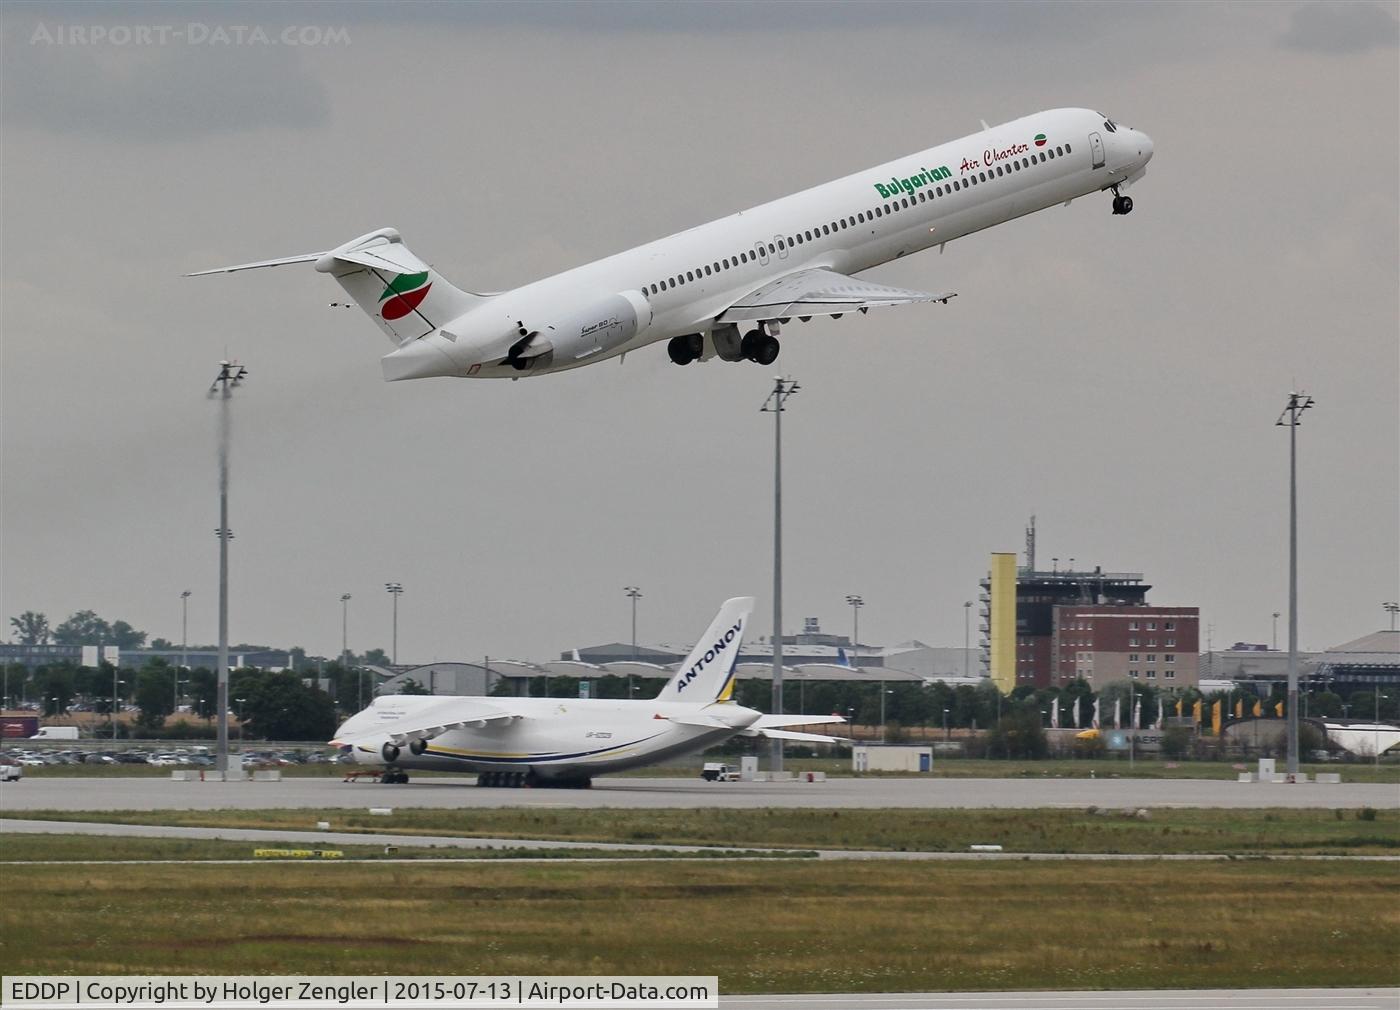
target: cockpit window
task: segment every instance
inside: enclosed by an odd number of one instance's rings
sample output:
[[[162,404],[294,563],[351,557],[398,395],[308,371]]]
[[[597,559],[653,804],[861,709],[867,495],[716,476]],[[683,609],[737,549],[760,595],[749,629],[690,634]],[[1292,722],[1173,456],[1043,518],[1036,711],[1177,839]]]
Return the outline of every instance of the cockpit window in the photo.
[[[1116,132],[1116,125],[1110,120],[1106,119],[1104,123],[1105,129],[1109,132]]]

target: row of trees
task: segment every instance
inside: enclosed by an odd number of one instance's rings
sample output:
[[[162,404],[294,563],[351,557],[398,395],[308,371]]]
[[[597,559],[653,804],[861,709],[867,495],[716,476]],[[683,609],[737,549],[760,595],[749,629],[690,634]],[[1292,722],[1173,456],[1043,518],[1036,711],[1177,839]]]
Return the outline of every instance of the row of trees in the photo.
[[[125,649],[136,649],[145,646],[147,634],[123,620],[109,622],[90,610],[80,610],[55,627],[51,627],[47,616],[41,612],[25,611],[19,616],[10,619],[10,625],[20,644],[31,645],[57,644],[62,645],[93,645],[101,643]]]
[[[102,715],[111,715],[114,705],[120,711],[136,711],[135,728],[138,735],[157,736],[177,712],[177,689],[182,705],[188,705],[190,717],[207,722],[217,713],[217,681],[214,671],[204,668],[179,671],[179,689],[176,685],[177,668],[161,659],[152,659],[139,670],[119,670],[107,662],[93,668],[64,663],[47,664],[32,671],[15,664],[5,670],[5,696],[36,700],[45,716],[63,716],[78,706]],[[242,668],[230,671],[229,699],[232,716],[241,723],[245,736],[274,740],[329,740],[343,715],[327,692],[293,672]]]

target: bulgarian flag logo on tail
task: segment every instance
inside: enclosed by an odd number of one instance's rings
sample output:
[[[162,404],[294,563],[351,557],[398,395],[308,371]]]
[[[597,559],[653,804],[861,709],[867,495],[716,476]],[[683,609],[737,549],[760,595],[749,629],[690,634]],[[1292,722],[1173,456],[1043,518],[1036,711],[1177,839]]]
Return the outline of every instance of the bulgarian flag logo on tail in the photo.
[[[427,295],[431,287],[428,270],[418,273],[397,275],[385,288],[379,299],[381,303],[381,317],[387,321],[392,321],[404,317],[416,309]]]
[[[1046,145],[1047,141],[1046,135],[1042,134],[1037,134],[1034,138],[1035,147],[1042,147]]]

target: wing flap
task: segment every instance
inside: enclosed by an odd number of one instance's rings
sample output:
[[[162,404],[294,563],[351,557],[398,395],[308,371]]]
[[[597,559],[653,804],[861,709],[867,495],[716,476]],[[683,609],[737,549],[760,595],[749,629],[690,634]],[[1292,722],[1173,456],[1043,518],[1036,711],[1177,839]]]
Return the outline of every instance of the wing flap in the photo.
[[[930,301],[947,302],[955,293],[936,294],[886,286],[848,276],[825,268],[812,268],[797,271],[762,286],[738,300],[716,318],[721,323],[817,315],[835,315],[857,310]]]

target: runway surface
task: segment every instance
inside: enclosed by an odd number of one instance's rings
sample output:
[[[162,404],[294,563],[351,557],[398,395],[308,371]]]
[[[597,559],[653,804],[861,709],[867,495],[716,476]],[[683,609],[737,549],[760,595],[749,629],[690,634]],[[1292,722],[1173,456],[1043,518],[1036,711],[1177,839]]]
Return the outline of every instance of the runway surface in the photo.
[[[640,853],[670,852],[680,856],[690,853],[720,854],[752,852],[756,849],[666,844],[645,844],[396,834],[391,832],[373,833],[116,824],[93,822],[27,820],[0,817],[0,834],[74,834],[103,836],[287,842],[306,848],[340,845],[380,845],[407,848],[453,848],[483,850],[604,850],[622,858]],[[765,851],[788,851],[808,859],[813,851],[819,860],[936,861],[1129,861],[1160,860],[1192,862],[1233,860],[1237,855],[1196,853],[1144,854],[941,852],[870,850],[813,849],[796,846]],[[1258,858],[1306,861],[1347,861],[1400,862],[1400,856],[1284,855]],[[174,860],[170,862],[202,862],[206,861]]]
[[[1400,988],[1357,989],[1198,990],[1144,991],[928,993],[924,994],[808,994],[720,997],[720,1007],[735,1010],[794,1010],[809,1007],[849,1010],[1396,1010],[1400,1005]]]
[[[839,778],[822,782],[708,783],[695,778],[601,778],[589,790],[477,788],[472,778],[420,778],[402,786],[344,782],[334,778],[290,778],[277,782],[179,782],[157,778],[36,778],[0,785],[0,804],[6,811],[55,810],[257,809],[262,808],[322,809],[379,806],[424,808],[521,807],[566,808],[801,808],[1005,808],[1070,807],[1353,808],[1363,806],[1400,810],[1400,788],[1392,784],[1277,784],[1206,780],[1124,779],[987,779]]]

